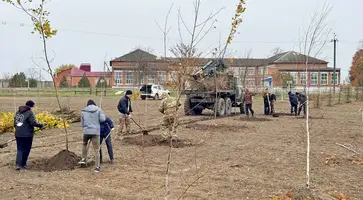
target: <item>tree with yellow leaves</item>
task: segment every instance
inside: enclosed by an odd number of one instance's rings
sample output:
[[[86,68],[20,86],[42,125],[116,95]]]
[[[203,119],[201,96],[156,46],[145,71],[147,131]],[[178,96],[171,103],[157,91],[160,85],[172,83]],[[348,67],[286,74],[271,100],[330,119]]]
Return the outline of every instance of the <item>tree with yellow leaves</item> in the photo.
[[[47,65],[47,69],[43,69],[51,75],[53,83],[55,94],[60,111],[62,107],[60,103],[58,90],[54,78],[53,74],[53,70],[51,66],[51,59],[49,58],[47,44],[47,40],[50,39],[57,34],[57,30],[53,29],[48,19],[50,12],[44,9],[44,7],[47,2],[46,0],[32,1],[34,0],[2,0],[2,1],[10,4],[14,7],[22,11],[27,15],[28,15],[33,23],[33,31],[30,33],[35,34],[35,33],[39,34],[42,41],[43,50],[44,54],[44,59]],[[63,119],[64,130],[66,135],[66,148],[68,151],[68,133],[66,125],[66,121]]]

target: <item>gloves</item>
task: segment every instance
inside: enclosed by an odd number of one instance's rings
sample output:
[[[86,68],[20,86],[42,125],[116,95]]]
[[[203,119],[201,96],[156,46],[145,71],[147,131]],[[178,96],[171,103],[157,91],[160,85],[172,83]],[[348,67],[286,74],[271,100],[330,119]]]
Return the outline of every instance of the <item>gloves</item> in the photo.
[[[42,130],[45,128],[43,124],[39,124],[39,129]]]

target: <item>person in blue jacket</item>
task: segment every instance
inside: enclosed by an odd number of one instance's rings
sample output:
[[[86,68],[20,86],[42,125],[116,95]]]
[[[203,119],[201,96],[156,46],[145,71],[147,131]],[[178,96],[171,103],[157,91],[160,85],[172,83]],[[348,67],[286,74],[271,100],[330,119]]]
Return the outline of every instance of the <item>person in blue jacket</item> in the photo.
[[[100,144],[102,144],[102,142],[104,139],[107,147],[107,148],[111,164],[114,160],[113,153],[112,145],[111,140],[111,136],[109,135],[112,129],[113,131],[114,127],[114,124],[112,120],[108,117],[106,115],[106,120],[100,124]],[[100,161],[102,164],[102,150],[101,147],[99,152],[100,154]]]

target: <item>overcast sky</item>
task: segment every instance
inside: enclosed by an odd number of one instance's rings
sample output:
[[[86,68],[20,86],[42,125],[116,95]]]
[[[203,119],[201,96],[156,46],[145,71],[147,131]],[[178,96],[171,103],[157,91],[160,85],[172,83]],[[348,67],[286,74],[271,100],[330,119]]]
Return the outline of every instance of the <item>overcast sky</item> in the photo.
[[[173,9],[170,15],[169,23],[172,27],[168,39],[168,46],[175,45],[179,38],[177,18],[177,11],[180,6],[182,16],[188,25],[192,26],[193,0],[106,0],[102,1],[88,0],[52,0],[46,7],[51,13],[50,19],[52,24],[59,32],[53,39],[49,40],[49,48],[57,54],[52,63],[54,68],[62,64],[70,64],[91,63],[93,70],[103,70],[103,62],[127,53],[138,46],[152,48],[155,55],[163,56],[163,36],[155,21],[163,24],[170,5],[174,3]],[[229,49],[233,50],[233,57],[245,57],[247,50],[252,50],[251,57],[262,58],[270,56],[272,49],[278,47],[286,51],[299,51],[299,31],[307,28],[310,16],[325,4],[325,0],[277,0],[273,1],[263,0],[247,0],[246,5],[247,9],[244,15],[244,21],[239,28],[239,32]],[[0,1],[0,75],[25,71],[29,68],[38,68],[31,61],[32,57],[36,58],[42,55],[42,45],[40,40],[36,35],[32,35],[31,21],[25,14],[10,5]],[[342,80],[347,76],[351,60],[359,45],[359,41],[363,39],[363,29],[359,20],[363,18],[361,10],[363,6],[363,1],[357,0],[329,0],[329,4],[334,6],[328,20],[332,21],[331,26],[337,35],[339,41],[337,45],[337,67],[342,69]],[[222,42],[225,41],[230,29],[230,23],[238,0],[202,0],[201,11],[201,18],[205,18],[210,12],[225,7],[219,14],[215,29],[208,34],[198,45],[199,49],[209,53],[213,47],[218,46],[220,35]],[[333,67],[333,44],[329,42],[319,57],[329,61],[329,66]],[[183,37],[187,40],[187,31],[183,29]],[[38,59],[37,62],[44,65],[43,61]],[[168,56],[172,55],[168,51]],[[36,2],[41,0],[32,0]]]

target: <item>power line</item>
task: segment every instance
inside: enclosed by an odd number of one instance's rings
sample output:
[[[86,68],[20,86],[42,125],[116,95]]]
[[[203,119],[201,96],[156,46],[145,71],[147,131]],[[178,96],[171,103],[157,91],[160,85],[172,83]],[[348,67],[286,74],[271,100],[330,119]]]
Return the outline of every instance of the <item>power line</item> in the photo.
[[[159,40],[163,40],[162,36],[158,37],[142,36],[134,36],[136,35],[131,36],[127,36],[122,34],[116,33],[99,32],[83,30],[79,30],[63,28],[57,28],[58,31],[62,31],[78,33],[89,35],[96,35],[114,37],[133,38],[138,39]],[[297,44],[301,42],[299,41],[250,41],[234,40],[233,43],[257,44]],[[18,22],[0,21],[2,26],[3,25],[5,26],[11,24],[15,24],[21,27],[27,26],[29,27],[33,27],[33,25],[31,24]],[[338,42],[343,43],[357,44],[360,42],[358,41],[355,42],[351,41],[340,41]],[[176,38],[170,38],[169,36],[169,40],[179,41],[178,40],[180,39]],[[328,42],[331,40],[326,40],[328,41],[316,41],[319,42]]]

